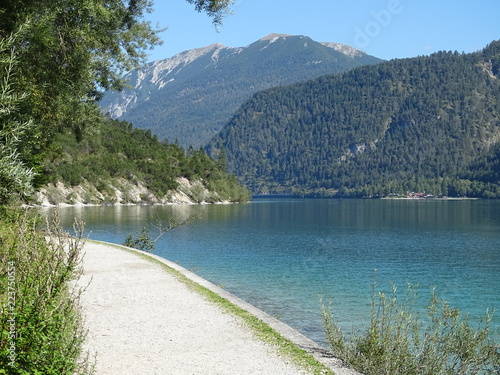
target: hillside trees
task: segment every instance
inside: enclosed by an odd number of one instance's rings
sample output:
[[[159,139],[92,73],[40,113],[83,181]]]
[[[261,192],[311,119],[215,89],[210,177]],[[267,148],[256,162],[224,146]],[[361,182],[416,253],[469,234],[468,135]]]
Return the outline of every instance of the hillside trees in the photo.
[[[102,127],[90,137],[78,142],[69,129],[57,135],[54,141],[51,153],[47,155],[44,165],[48,181],[54,184],[62,180],[67,186],[77,186],[88,182],[112,199],[115,195],[109,186],[115,186],[124,180],[143,185],[157,198],[161,199],[179,187],[178,180],[181,176],[191,181],[198,181],[211,192],[210,197],[200,197],[200,201],[208,201],[227,200],[235,202],[249,200],[248,191],[239,185],[233,176],[227,175],[225,164],[218,160],[214,160],[207,156],[203,149],[196,150],[190,149],[188,153],[178,145],[159,140],[151,131],[135,128],[129,123],[108,118]],[[100,203],[112,203],[111,200]]]

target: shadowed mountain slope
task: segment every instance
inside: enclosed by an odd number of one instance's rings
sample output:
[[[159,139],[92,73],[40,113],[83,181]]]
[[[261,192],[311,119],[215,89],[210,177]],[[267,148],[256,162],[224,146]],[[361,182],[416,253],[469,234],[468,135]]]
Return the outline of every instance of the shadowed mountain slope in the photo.
[[[107,92],[100,104],[104,112],[109,112],[111,117],[130,122],[141,128],[149,129],[161,139],[178,140],[180,145],[186,147],[192,145],[196,148],[210,140],[222,127],[241,104],[253,94],[261,90],[318,77],[325,74],[341,72],[366,64],[378,63],[380,60],[352,47],[333,43],[318,43],[307,37],[271,34],[245,47],[239,48],[231,48],[218,44],[183,52],[168,59],[153,62],[137,70],[130,72],[126,77],[131,87],[121,92]]]

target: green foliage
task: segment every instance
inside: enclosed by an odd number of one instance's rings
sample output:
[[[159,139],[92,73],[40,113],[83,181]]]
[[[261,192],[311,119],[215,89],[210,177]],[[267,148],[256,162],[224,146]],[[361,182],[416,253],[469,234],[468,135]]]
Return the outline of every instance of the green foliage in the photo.
[[[0,204],[5,204],[11,202],[17,197],[27,197],[33,190],[32,182],[34,177],[34,171],[28,167],[21,157],[19,150],[20,146],[26,139],[26,135],[34,125],[31,121],[24,121],[20,119],[18,111],[20,103],[25,99],[25,95],[15,92],[13,88],[13,77],[15,73],[15,68],[18,61],[15,55],[13,47],[16,37],[15,35],[7,38],[0,38]]]
[[[195,4],[195,9],[199,12],[204,12],[212,18],[215,25],[221,25],[223,17],[230,13],[230,7],[234,0],[212,0],[208,1],[202,0],[186,0],[188,3]]]
[[[45,233],[38,230],[40,219],[35,213],[9,209],[3,205],[0,226],[0,301],[3,311],[0,317],[0,368],[5,370],[7,374],[79,374],[90,373],[88,363],[82,349],[82,345],[85,335],[78,303],[79,291],[72,288],[71,282],[80,276],[81,250],[83,243],[81,227],[76,228],[76,238],[61,230],[56,221],[48,226]]]
[[[123,244],[125,246],[130,247],[148,252],[154,252],[155,241],[152,240],[147,227],[143,227],[140,232],[138,232],[135,236],[131,234],[128,234]]]
[[[342,331],[336,324],[330,307],[325,307],[322,303],[322,310],[327,338],[332,351],[337,356],[351,366],[367,375],[400,375],[497,374],[500,370],[500,346],[499,337],[494,337],[495,333],[490,330],[491,315],[487,314],[476,329],[471,325],[467,316],[462,318],[459,310],[451,308],[444,300],[438,299],[433,289],[427,312],[427,320],[422,320],[415,308],[417,293],[413,286],[409,286],[403,302],[399,302],[395,286],[391,297],[381,293],[372,293],[371,324],[366,332],[354,331],[348,340]]]
[[[498,151],[500,135],[500,76],[498,72],[500,42],[496,41],[480,52],[469,54],[441,52],[426,57],[398,60],[357,68],[342,74],[325,76],[301,83],[257,93],[245,103],[207,148],[210,155],[221,146],[226,150],[228,169],[236,174],[253,192],[296,193],[302,195],[366,197],[380,197],[395,194],[404,195],[412,191],[451,196],[500,197],[500,181],[498,177]]]

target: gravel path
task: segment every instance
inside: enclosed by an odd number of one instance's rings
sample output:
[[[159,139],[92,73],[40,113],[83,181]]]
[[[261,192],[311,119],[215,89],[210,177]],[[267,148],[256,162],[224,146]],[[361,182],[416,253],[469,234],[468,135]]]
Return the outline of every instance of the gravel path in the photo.
[[[96,356],[96,375],[154,375],[303,375],[308,373],[277,353],[275,348],[257,339],[239,318],[224,312],[222,308],[208,301],[201,295],[191,290],[160,266],[116,245],[88,241],[84,246],[83,273],[77,284],[85,290],[80,298],[88,333],[85,348],[90,354]],[[157,256],[148,254],[197,283],[216,293],[262,320],[283,336],[311,354],[318,360],[335,371],[335,375],[361,375],[347,367],[318,345],[292,328],[226,291],[174,263]]]
[[[78,284],[87,287],[81,298],[81,302],[89,332],[85,348],[96,355],[96,375],[130,374],[205,375],[225,374],[229,375],[248,374],[288,375],[308,374],[274,352],[272,348],[260,341],[234,317],[223,312],[221,308],[207,301],[200,295],[190,290],[158,265],[143,259],[134,254],[112,246],[88,241],[84,248],[84,273]]]

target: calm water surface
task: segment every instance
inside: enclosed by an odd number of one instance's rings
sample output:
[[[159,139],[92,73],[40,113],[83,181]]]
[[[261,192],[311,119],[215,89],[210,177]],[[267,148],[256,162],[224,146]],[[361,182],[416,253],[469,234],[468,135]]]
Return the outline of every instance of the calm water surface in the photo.
[[[256,199],[252,203],[235,205],[81,207],[59,208],[63,225],[69,227],[75,217],[83,219],[92,239],[122,243],[127,234],[140,230],[144,225],[173,215],[179,219],[194,215],[201,215],[191,225],[177,228],[165,234],[156,244],[156,253],[189,269],[292,326],[319,343],[324,344],[318,295],[332,301],[334,314],[344,328],[350,330],[353,324],[367,326],[374,277],[379,291],[390,292],[392,282],[404,293],[407,283],[419,284],[421,308],[428,304],[429,288],[435,286],[438,296],[448,301],[450,305],[470,314],[473,322],[488,309],[500,309],[500,201],[381,200],[265,199]],[[496,327],[500,326],[500,310],[494,320]]]

